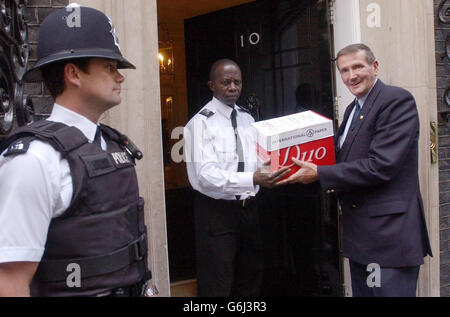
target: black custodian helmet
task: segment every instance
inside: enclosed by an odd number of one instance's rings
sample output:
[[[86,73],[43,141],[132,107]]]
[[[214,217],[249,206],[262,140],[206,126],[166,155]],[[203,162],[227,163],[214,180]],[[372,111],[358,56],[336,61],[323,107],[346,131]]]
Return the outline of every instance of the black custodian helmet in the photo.
[[[46,17],[41,25],[39,33],[37,49],[37,61],[35,65],[23,75],[23,80],[29,82],[34,82],[42,80],[41,68],[52,63],[65,60],[70,60],[82,58],[102,58],[118,60],[118,68],[130,68],[135,69],[135,66],[125,59],[121,54],[117,36],[112,21],[102,12],[92,8],[80,6],[76,4],[72,4],[64,8],[56,10]]]

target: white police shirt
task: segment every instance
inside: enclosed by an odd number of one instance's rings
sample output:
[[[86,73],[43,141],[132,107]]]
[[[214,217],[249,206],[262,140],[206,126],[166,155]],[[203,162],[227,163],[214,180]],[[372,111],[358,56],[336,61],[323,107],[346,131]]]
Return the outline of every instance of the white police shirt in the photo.
[[[51,219],[60,216],[70,205],[73,189],[71,173],[67,160],[63,159],[60,153],[47,143],[36,140],[31,143],[27,153],[6,158],[0,155],[0,263],[23,261],[37,262],[41,260],[44,251],[48,229]],[[92,142],[96,133],[97,125],[86,118],[59,105],[55,104],[48,120],[63,123],[78,128]],[[101,139],[102,148],[106,149],[106,142]]]
[[[236,150],[236,141],[230,117],[233,109],[214,98],[202,108],[187,124],[184,129],[184,152],[189,180],[194,189],[214,199],[236,200],[236,195],[241,195],[240,200],[246,199],[250,196],[255,196],[259,189],[253,182],[253,175],[258,167],[258,162],[256,152],[255,133],[251,125],[254,121],[253,117],[235,105],[234,107],[237,111],[237,126],[243,149],[244,159],[244,172],[237,172],[239,159]]]

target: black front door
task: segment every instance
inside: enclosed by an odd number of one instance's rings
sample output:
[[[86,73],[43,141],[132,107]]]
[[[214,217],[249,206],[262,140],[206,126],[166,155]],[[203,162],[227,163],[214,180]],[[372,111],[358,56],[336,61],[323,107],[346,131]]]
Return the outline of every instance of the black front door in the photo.
[[[240,65],[243,75],[243,92],[237,104],[244,105],[249,104],[249,97],[258,100],[259,111],[254,113],[256,120],[267,119],[306,110],[312,110],[333,119],[333,101],[329,27],[327,1],[309,0],[262,0],[196,17],[185,21],[187,80],[188,89],[189,117],[191,117],[212,98],[207,84],[210,65],[219,58],[231,58]],[[269,190],[262,189],[258,195],[265,257],[264,261],[265,272],[262,296],[342,296],[339,250],[339,220],[335,202],[321,191],[318,184],[306,185],[295,185]]]

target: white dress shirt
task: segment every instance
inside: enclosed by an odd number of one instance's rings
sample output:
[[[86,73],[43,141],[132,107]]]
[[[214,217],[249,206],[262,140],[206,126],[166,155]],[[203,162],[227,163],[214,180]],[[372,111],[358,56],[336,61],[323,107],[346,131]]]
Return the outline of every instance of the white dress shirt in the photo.
[[[243,148],[244,160],[244,172],[238,172],[238,156],[236,150],[236,141],[230,117],[233,109],[214,98],[205,106],[189,121],[184,130],[186,164],[189,180],[194,189],[210,197],[217,199],[236,200],[236,195],[241,195],[241,200],[251,196],[255,196],[260,187],[253,184],[253,175],[258,167],[258,161],[256,153],[255,133],[251,125],[254,121],[251,115],[241,110],[235,105],[237,112],[236,120],[239,134]]]
[[[68,162],[62,158],[61,154],[47,143],[36,140],[31,142],[28,151],[22,155],[6,157],[0,155],[0,263],[22,261],[39,262],[43,255],[48,229],[51,219],[60,216],[70,204],[73,191],[72,179]],[[92,142],[96,133],[97,125],[86,118],[59,105],[55,104],[48,120],[63,123],[78,128]],[[102,148],[106,149],[106,144],[102,137]]]
[[[345,140],[352,121],[353,119],[354,113],[356,109],[356,107],[353,107],[351,114],[350,114],[345,127],[344,131],[340,137],[339,140],[339,148],[342,148],[342,146]],[[356,102],[358,102],[361,110],[368,96],[377,82],[378,78],[376,78],[371,88],[368,93],[361,98],[360,99],[356,98]]]

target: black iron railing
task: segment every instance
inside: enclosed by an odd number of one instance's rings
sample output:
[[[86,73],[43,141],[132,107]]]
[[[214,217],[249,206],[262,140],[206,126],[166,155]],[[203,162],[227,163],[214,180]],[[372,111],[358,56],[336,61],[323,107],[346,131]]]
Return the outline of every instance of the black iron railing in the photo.
[[[34,108],[30,97],[24,94],[24,85],[21,79],[27,67],[30,50],[28,42],[28,33],[27,24],[25,20],[25,9],[27,4],[27,0],[0,0],[0,138],[6,135],[16,126],[21,126],[34,121]]]

